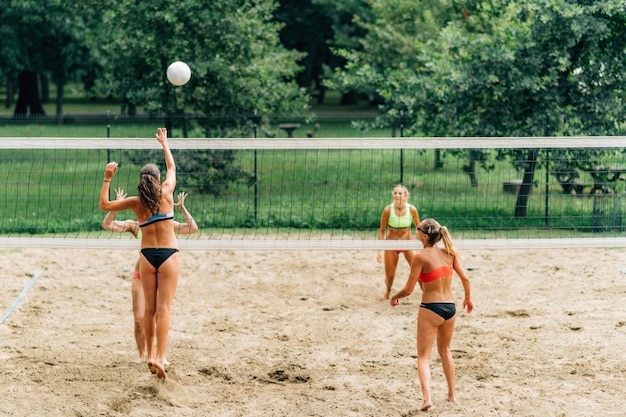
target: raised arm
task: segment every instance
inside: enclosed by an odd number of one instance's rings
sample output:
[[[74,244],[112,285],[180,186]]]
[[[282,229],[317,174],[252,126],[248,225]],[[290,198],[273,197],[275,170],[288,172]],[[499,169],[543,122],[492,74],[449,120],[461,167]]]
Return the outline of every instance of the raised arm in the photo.
[[[100,194],[99,201],[99,207],[101,210],[108,211],[110,210],[109,205],[110,205],[109,196],[109,192],[111,181],[114,175],[118,165],[117,162],[109,162],[105,168],[103,183]]]
[[[167,169],[165,180],[162,185],[162,190],[169,193],[173,194],[176,184],[176,168],[173,156],[169,147],[167,135],[167,130],[164,128],[158,128],[157,131],[156,137],[160,144],[162,145]]]
[[[132,197],[121,200],[109,201],[109,193],[111,181],[118,167],[118,162],[110,162],[105,166],[104,179],[99,198],[99,208],[104,211],[113,211],[132,210],[138,202],[138,197]]]
[[[175,223],[175,229],[176,233],[181,234],[191,234],[196,233],[198,229],[197,225],[195,221],[184,205],[184,201],[188,194],[181,191],[178,195],[178,201],[175,206],[179,207],[185,218],[186,223]]]
[[[115,215],[115,211],[109,211],[106,215],[102,222],[102,228],[106,230],[117,233],[123,233],[128,231],[136,238],[138,234],[138,224],[135,220],[130,220],[118,221],[114,220]],[[116,196],[116,200],[121,200],[125,199],[127,195],[120,187],[115,190]]]

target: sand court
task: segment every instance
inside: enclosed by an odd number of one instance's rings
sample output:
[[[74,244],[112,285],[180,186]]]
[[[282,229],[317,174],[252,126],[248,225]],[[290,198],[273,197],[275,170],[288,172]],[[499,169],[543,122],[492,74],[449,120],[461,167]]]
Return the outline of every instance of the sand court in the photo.
[[[2,251],[0,315],[4,315],[36,273],[41,273],[0,328],[0,415],[15,416],[377,416],[619,416],[624,415],[626,324],[626,254],[623,249],[578,249],[463,251],[463,260],[472,281],[475,310],[472,314],[459,313],[452,348],[456,365],[458,405],[445,402],[446,383],[435,351],[432,362],[434,407],[426,413],[417,411],[422,399],[416,372],[415,329],[420,289],[396,308],[379,299],[384,290],[384,272],[374,252],[364,251],[182,251],[180,281],[173,305],[168,352],[168,378],[164,383],[151,374],[145,364],[136,363],[130,293],[131,271],[137,253],[121,250],[15,249]],[[401,260],[394,288],[399,289],[406,281],[408,266]],[[453,288],[459,306],[463,291],[456,276]]]

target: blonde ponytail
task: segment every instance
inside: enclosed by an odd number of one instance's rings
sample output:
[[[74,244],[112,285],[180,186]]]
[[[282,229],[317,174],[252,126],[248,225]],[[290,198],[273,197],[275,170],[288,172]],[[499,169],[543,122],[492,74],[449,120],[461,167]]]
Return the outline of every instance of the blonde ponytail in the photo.
[[[446,226],[440,226],[440,233],[441,239],[443,242],[445,251],[449,254],[455,257],[459,254],[458,253],[451,239],[450,233],[449,232]]]
[[[444,246],[444,250],[449,254],[456,257],[458,253],[452,241],[450,234],[446,226],[441,226],[437,221],[431,218],[426,218],[421,224],[423,228],[424,233],[428,236],[430,245],[434,246],[440,241],[442,241]]]

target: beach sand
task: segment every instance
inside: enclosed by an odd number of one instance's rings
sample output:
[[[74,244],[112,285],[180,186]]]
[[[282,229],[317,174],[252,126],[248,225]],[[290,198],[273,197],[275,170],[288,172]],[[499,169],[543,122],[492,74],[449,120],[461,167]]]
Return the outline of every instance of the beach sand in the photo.
[[[182,251],[181,274],[173,306],[167,358],[171,363],[165,383],[151,375],[145,363],[137,363],[130,295],[131,271],[137,252],[118,250],[17,249],[0,251],[0,314],[10,313],[0,327],[0,416],[176,416],[491,416],[625,416],[626,280],[626,252],[622,249],[581,249],[464,251],[463,260],[473,284],[474,313],[459,312],[452,350],[456,365],[458,404],[446,403],[446,385],[436,350],[432,362],[433,408],[426,412],[417,411],[422,401],[416,370],[416,317],[420,296],[419,288],[397,308],[382,300],[384,273],[373,252],[359,251],[324,252]],[[408,275],[408,265],[402,259],[393,289],[401,289]],[[459,310],[463,294],[456,276],[453,289]]]

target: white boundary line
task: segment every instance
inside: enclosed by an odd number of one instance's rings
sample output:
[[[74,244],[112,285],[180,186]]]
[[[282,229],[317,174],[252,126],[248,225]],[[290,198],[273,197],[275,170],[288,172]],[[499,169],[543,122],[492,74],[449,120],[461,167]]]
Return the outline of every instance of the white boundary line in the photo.
[[[35,274],[29,282],[28,282],[19,295],[4,315],[0,319],[0,324],[4,323],[4,322],[16,308],[22,299],[30,288],[40,276],[46,269],[44,268]]]

